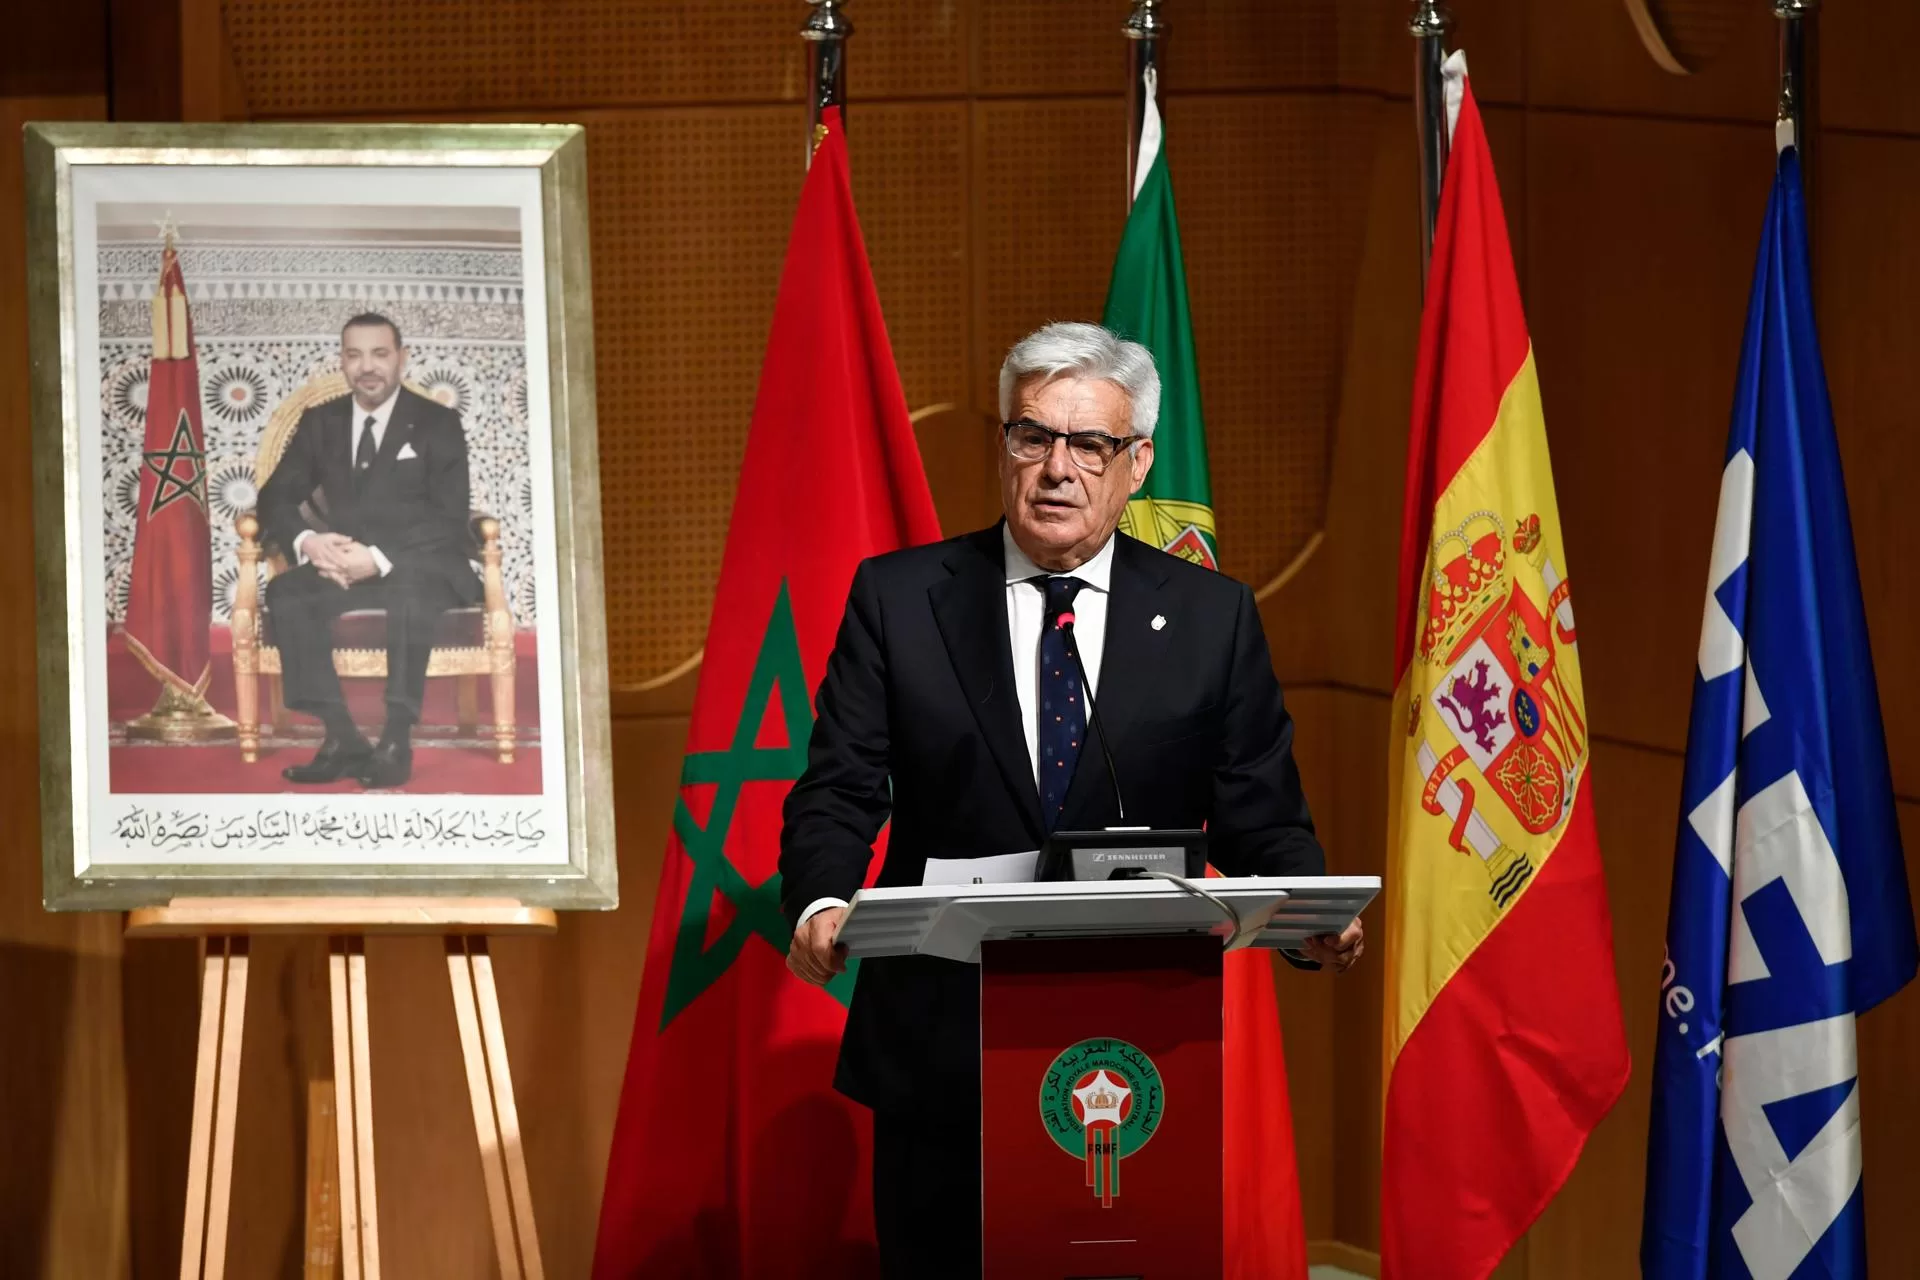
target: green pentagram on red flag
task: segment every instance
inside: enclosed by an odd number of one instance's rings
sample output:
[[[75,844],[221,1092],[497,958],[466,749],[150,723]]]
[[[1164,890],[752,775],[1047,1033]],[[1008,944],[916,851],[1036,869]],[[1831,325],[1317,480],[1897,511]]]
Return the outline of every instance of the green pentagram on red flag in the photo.
[[[680,844],[694,866],[680,918],[661,1019],[662,1030],[727,971],[751,937],[757,934],[784,956],[792,937],[780,908],[781,879],[777,873],[752,885],[726,855],[725,846],[744,786],[751,782],[796,780],[804,770],[812,717],[787,583],[782,579],[728,748],[686,755],[673,825]],[[698,823],[687,801],[688,790],[704,784],[715,788],[705,825]],[[850,1001],[856,962],[826,988],[842,1005]],[[784,746],[756,746],[761,724],[769,717],[784,731]],[[715,904],[723,899],[734,915],[710,942]]]
[[[149,450],[143,453],[144,465],[155,474],[156,481],[146,518],[150,520],[176,501],[191,500],[205,512],[207,507],[204,454],[198,445],[187,413],[184,407],[179,414],[169,446],[164,450]],[[184,465],[184,473],[175,469]]]

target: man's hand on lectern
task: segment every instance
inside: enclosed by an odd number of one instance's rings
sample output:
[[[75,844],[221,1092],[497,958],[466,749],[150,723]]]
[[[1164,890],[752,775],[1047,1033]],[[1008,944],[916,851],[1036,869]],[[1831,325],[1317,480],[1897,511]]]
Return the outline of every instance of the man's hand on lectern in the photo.
[[[1305,950],[1309,958],[1318,962],[1326,969],[1336,973],[1344,972],[1360,957],[1364,949],[1363,926],[1357,917],[1338,935],[1328,934],[1311,937],[1305,940]]]
[[[812,985],[823,986],[845,969],[846,947],[834,945],[833,939],[844,913],[843,908],[829,907],[818,912],[806,920],[794,934],[786,964],[793,974]]]

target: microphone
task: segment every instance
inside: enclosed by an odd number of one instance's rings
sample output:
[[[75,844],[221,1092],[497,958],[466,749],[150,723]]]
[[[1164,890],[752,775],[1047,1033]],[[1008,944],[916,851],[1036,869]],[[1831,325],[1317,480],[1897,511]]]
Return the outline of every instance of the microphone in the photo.
[[[1058,612],[1053,624],[1065,638],[1068,651],[1081,678],[1086,695],[1090,724],[1098,738],[1118,810],[1120,823],[1124,825],[1126,821],[1124,801],[1107,735],[1099,716],[1094,690],[1079,651],[1074,629],[1075,616],[1070,606]]]

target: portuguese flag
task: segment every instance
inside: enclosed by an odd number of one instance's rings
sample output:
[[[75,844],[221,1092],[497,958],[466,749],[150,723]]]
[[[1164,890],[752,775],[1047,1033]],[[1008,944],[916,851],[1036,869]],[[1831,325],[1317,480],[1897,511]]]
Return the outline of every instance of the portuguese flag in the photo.
[[[1155,72],[1149,68],[1143,87],[1144,109],[1133,204],[1119,247],[1103,316],[1103,325],[1150,348],[1162,381],[1162,401],[1154,437],[1155,461],[1144,489],[1128,505],[1120,528],[1134,537],[1210,568],[1218,568],[1206,448],[1184,269],[1173,196],[1162,140]],[[1229,1121],[1225,1136],[1225,1261],[1230,1280],[1305,1280],[1308,1270],[1284,1054],[1270,954],[1245,950],[1226,956],[1224,973],[1225,1051],[1223,1102]]]
[[[1144,488],[1129,502],[1119,528],[1135,538],[1211,568],[1218,567],[1208,465],[1185,273],[1172,186],[1163,149],[1155,71],[1148,69],[1143,87],[1144,112],[1137,152],[1134,198],[1116,257],[1103,314],[1103,326],[1144,345],[1152,352],[1161,381],[1162,397],[1154,441],[1155,462]]]
[[[824,991],[801,984],[784,968],[790,935],[781,912],[777,862],[782,800],[803,769],[813,715],[809,693],[820,681],[859,560],[940,536],[854,211],[840,112],[828,110],[801,194],[781,280],[705,648],[608,1168],[593,1273],[596,1277],[861,1275],[873,1272],[869,1113],[830,1090],[854,967]]]
[[[1386,1280],[1479,1280],[1489,1273],[1565,1182],[1590,1132],[1619,1097],[1629,1073],[1590,780],[1590,744],[1566,558],[1532,353],[1486,138],[1457,53],[1448,70],[1460,102],[1428,281],[1414,388],[1402,543],[1388,843],[1381,1246]]]

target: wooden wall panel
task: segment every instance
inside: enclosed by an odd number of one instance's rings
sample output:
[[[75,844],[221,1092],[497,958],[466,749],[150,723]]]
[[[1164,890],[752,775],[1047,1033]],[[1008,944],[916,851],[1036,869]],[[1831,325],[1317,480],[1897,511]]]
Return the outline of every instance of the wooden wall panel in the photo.
[[[577,110],[585,107],[805,101],[805,52],[796,35],[807,11],[792,0],[502,0],[482,4],[396,6],[375,0],[225,0],[225,21],[246,101],[256,119],[515,109]],[[932,6],[866,6],[856,17],[861,57],[850,61],[850,91],[862,97],[928,96],[961,92],[966,52],[959,10],[951,3]]]
[[[1615,965],[1633,1070],[1625,1095],[1591,1135],[1579,1165],[1528,1236],[1530,1276],[1599,1280],[1638,1273],[1638,1225],[1643,1205],[1646,1140],[1658,996],[1683,761],[1673,754],[1608,743],[1596,743],[1592,758],[1593,793],[1613,923]],[[1591,649],[1582,626],[1582,657]]]
[[[1335,1239],[1335,1214],[1339,1193],[1338,1168],[1350,1135],[1342,1132],[1334,1103],[1337,1083],[1345,1066],[1336,1017],[1348,984],[1330,980],[1330,975],[1299,971],[1275,956],[1276,997],[1281,1014],[1305,1234],[1309,1240]],[[1319,836],[1331,848],[1341,838],[1340,819],[1343,811],[1334,801],[1341,694],[1311,685],[1286,694],[1296,727],[1295,754]]]
[[[1698,76],[1676,78],[1655,68],[1617,0],[1454,0],[1486,108],[1540,367],[1590,680],[1598,801],[1636,1071],[1628,1096],[1502,1279],[1615,1276],[1630,1273],[1637,1236],[1653,967],[1663,929],[1676,771],[1732,368],[1769,171],[1774,28],[1764,6],[1660,0],[1688,26],[1681,43],[1711,53]],[[574,118],[588,123],[609,604],[615,683],[630,685],[674,666],[701,641],[800,172],[800,0],[534,0],[396,8],[367,0],[191,0],[195,32],[224,29],[230,45],[231,83],[145,86],[146,99],[243,103],[258,118]],[[1333,867],[1376,871],[1383,864],[1382,736],[1390,669],[1400,485],[1418,299],[1411,114],[1403,0],[1179,0],[1167,62],[1169,144],[1185,233],[1227,563],[1254,578],[1286,556],[1324,512],[1328,538],[1308,570],[1264,611],[1300,731],[1300,758]],[[849,6],[854,183],[909,403],[959,407],[921,426],[941,518],[953,529],[990,517],[994,373],[1008,343],[1046,319],[1098,315],[1124,211],[1121,0],[943,0],[935,4]],[[47,1101],[0,1130],[16,1158],[0,1173],[0,1272],[123,1275],[168,1270],[176,1249],[195,988],[190,947],[143,943],[123,960],[112,922],[51,918],[28,906],[27,880],[0,905],[0,1001],[29,1020],[32,1053],[0,1056],[0,1083],[35,1085]],[[1913,43],[1906,5],[1829,6],[1817,235],[1825,341],[1897,770],[1914,795],[1917,710],[1900,653],[1914,596],[1912,505],[1901,503],[1914,458],[1898,372],[1918,330],[1912,140],[1841,132],[1920,132],[1895,61]],[[561,937],[496,948],[550,1275],[584,1274],[686,723],[692,678],[653,700],[625,697],[615,729],[625,906],[568,921]],[[489,1275],[482,1210],[443,967],[430,944],[381,946],[373,959],[383,1201],[388,1204],[389,1271]],[[1309,1235],[1377,1243],[1378,1049],[1384,955],[1339,981],[1284,971],[1279,978]],[[242,1274],[287,1274],[298,1165],[293,1063],[315,1042],[301,959],[292,949],[262,955],[244,1103]],[[1920,1046],[1920,1002],[1910,991],[1862,1025],[1868,1180],[1878,1207],[1919,1196],[1920,1112],[1901,1085]],[[1881,1274],[1908,1274],[1920,1258],[1920,1231],[1883,1207],[1873,1215],[1872,1262]],[[0,254],[0,360],[20,352],[17,253]],[[32,753],[31,689],[0,696],[20,753]],[[230,64],[199,36],[182,60],[218,70]],[[16,394],[0,427],[24,440]],[[1905,805],[1910,850],[1920,849],[1920,819]],[[95,95],[52,114],[99,114]]]
[[[1176,6],[1165,6],[1170,25],[1167,48],[1167,83],[1181,91],[1205,91],[1332,87],[1338,78],[1338,25],[1334,18],[1339,0],[1269,0],[1264,4],[1248,4],[1243,0],[1184,0]]]
[[[1104,0],[1055,0],[1042,4],[976,2],[972,7],[978,31],[975,63],[969,83],[976,93],[991,95],[1116,95],[1123,93],[1127,54],[1119,33],[1127,9]],[[1124,168],[1124,142],[1118,167]]]
[[[30,624],[0,630],[0,663],[12,676],[0,685],[0,742],[12,767],[0,774],[0,806],[17,835],[0,863],[0,1008],[6,1020],[0,1059],[0,1258],[0,1275],[25,1277],[126,1276],[131,1264],[126,1096],[128,1063],[123,1047],[119,923],[115,916],[50,916],[41,910],[35,634]],[[21,127],[30,120],[101,119],[106,108],[99,69],[32,75],[19,57],[0,57],[0,80],[12,88],[0,100],[0,286],[0,433],[17,455],[25,454],[28,435],[25,204]],[[0,531],[14,552],[0,559],[0,597],[19,603],[35,599],[31,481],[27,467],[12,467],[0,479]],[[83,6],[73,17],[80,30],[97,29],[100,15]],[[77,79],[83,92],[53,97],[46,92]]]
[[[1920,1166],[1912,1157],[1920,1145],[1920,1100],[1915,1100],[1914,1067],[1920,1060],[1920,983],[1910,983],[1904,990],[1859,1020],[1857,1027],[1860,1075],[1863,1178],[1869,1209],[1868,1261],[1871,1275],[1920,1275],[1920,1224],[1915,1221],[1911,1206],[1920,1205]],[[1910,885],[1920,885],[1920,804],[1904,800],[1898,809]]]
[[[1529,122],[1530,209],[1529,310],[1581,634],[1588,707],[1596,734],[1676,750],[1682,749],[1730,401],[1758,232],[1771,175],[1771,141],[1765,128],[1538,113]]]
[[[607,1160],[681,766],[688,722],[682,716],[617,720],[613,731],[622,906],[615,912],[571,915],[555,939],[505,939],[495,945],[495,966],[526,1138],[529,1174],[548,1275],[556,1277],[588,1275]],[[472,1145],[470,1120],[460,1139]]]
[[[1362,248],[1352,290],[1330,466],[1323,568],[1319,581],[1325,616],[1339,621],[1306,672],[1344,686],[1390,693],[1398,677],[1393,664],[1406,441],[1410,423],[1411,387],[1420,316],[1419,253],[1415,145],[1407,104],[1389,101],[1369,105],[1355,134],[1370,140],[1372,159],[1360,235]],[[1483,114],[1525,288],[1527,162],[1525,121],[1517,110],[1488,105]]]
[[[1343,0],[1339,10],[1339,83],[1346,88],[1403,98],[1411,96],[1414,59],[1413,42],[1407,29],[1412,7],[1398,0]],[[1447,6],[1454,14],[1454,47],[1467,49],[1477,99],[1483,102],[1519,103],[1525,100],[1526,67],[1525,44],[1529,0],[1452,0]],[[1405,126],[1411,135],[1414,126],[1410,115]]]
[[[1689,76],[1676,76],[1660,68],[1641,42],[1623,0],[1529,0],[1526,57],[1529,103],[1535,106],[1572,108],[1582,111],[1772,122],[1777,94],[1776,65],[1777,28],[1769,6],[1736,0],[1683,0],[1668,6],[1677,11],[1705,9],[1729,22],[1722,49]]]
[[[1340,1142],[1333,1169],[1340,1198],[1335,1215],[1335,1238],[1376,1250],[1379,1242],[1380,1088],[1384,977],[1384,900],[1378,899],[1362,917],[1375,944],[1370,956],[1338,980],[1333,1051],[1337,1067],[1333,1102]],[[1335,692],[1332,803],[1322,802],[1329,871],[1336,874],[1384,875],[1390,699],[1381,695],[1342,689]]]
[[[967,180],[968,112],[964,102],[859,105],[849,119],[849,139],[856,204],[904,393],[910,409],[940,402],[968,403],[973,388],[968,365],[968,271],[969,197]]]
[[[1822,5],[1819,18],[1820,72],[1818,84],[1820,123],[1823,128],[1920,134],[1920,101],[1912,91],[1911,66],[1916,47],[1920,47],[1920,8],[1907,3]]]
[[[1913,517],[1912,478],[1920,472],[1920,433],[1916,433],[1913,395],[1905,371],[1920,345],[1920,256],[1912,232],[1920,223],[1920,139],[1835,135],[1823,139],[1816,163],[1821,196],[1815,214],[1815,257],[1822,343],[1846,476],[1851,525],[1876,658],[1876,670],[1896,787],[1906,797],[1920,796],[1920,673],[1905,659],[1920,621],[1920,522]]]
[[[1104,302],[1114,251],[1124,220],[1124,104],[1118,96],[1090,100],[986,99],[975,104],[971,183],[980,221],[974,270],[981,351],[975,382],[989,406],[995,402],[998,370],[1008,348],[1022,336],[1050,320],[1098,317]]]
[[[1412,373],[1419,325],[1420,271],[1414,138],[1405,104],[1388,101],[1369,105],[1363,116],[1372,151],[1360,257],[1354,280],[1336,429],[1332,440],[1325,542],[1318,557],[1316,578],[1288,606],[1320,621],[1320,646],[1302,671],[1282,663],[1282,672],[1297,677],[1308,674],[1347,687],[1386,692],[1392,685],[1401,510],[1400,477],[1404,477]]]
[[[1179,208],[1209,449],[1234,465],[1214,468],[1213,489],[1223,562],[1233,574],[1259,586],[1285,566],[1323,522],[1329,429],[1335,408],[1340,340],[1338,294],[1344,292],[1333,157],[1337,105],[1332,95],[1180,98],[1168,106],[1168,156]]]
[[[607,114],[588,124],[602,500],[610,672],[616,688],[668,672],[702,646],[770,320],[770,312],[803,168],[804,118],[794,108],[702,109]]]

